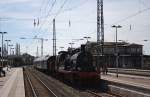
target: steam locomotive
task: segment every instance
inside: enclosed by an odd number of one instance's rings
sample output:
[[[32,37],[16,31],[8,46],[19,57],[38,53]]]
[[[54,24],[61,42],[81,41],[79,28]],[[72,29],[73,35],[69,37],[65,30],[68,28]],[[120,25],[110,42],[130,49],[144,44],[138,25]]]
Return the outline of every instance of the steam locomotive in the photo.
[[[77,50],[71,51],[71,53],[68,51],[60,51],[57,56],[47,56],[42,58],[38,58],[34,60],[34,66],[38,69],[49,72],[54,75],[58,78],[64,81],[66,81],[70,83],[79,84],[92,84],[96,83],[100,80],[100,76],[96,69],[96,66],[93,65],[93,57],[91,53],[85,50],[85,45],[81,45],[81,49],[79,50]]]

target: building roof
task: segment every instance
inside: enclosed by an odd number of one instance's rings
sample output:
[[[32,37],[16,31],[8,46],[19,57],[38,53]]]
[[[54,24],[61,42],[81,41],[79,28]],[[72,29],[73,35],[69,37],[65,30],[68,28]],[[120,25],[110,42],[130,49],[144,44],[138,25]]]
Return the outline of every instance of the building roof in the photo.
[[[117,45],[120,46],[142,46],[144,45],[134,43],[122,42],[117,42]],[[116,42],[104,42],[104,46],[112,46],[116,45]],[[85,44],[90,45],[97,45],[97,42],[88,42]]]
[[[40,57],[36,58],[35,57],[34,62],[39,61],[44,61],[48,60],[49,56],[44,56]]]

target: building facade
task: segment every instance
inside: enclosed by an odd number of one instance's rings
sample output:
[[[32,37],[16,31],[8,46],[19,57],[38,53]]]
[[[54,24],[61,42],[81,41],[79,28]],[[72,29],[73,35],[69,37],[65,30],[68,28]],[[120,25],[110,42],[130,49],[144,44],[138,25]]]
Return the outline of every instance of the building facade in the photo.
[[[116,57],[118,54],[118,67],[121,68],[142,68],[143,62],[143,45],[131,43],[123,42],[118,42],[117,45],[117,49],[116,48],[116,43],[114,42],[105,42],[103,46],[103,54],[101,55],[99,51],[100,51],[101,46],[98,47],[96,42],[87,42],[86,45],[86,50],[90,51],[93,54],[95,62],[93,63],[96,64],[98,63],[96,61],[98,57],[98,60],[101,61],[101,64],[99,65],[103,64],[101,65],[106,65],[111,68],[116,67]],[[117,55],[116,56],[116,51],[117,51]]]

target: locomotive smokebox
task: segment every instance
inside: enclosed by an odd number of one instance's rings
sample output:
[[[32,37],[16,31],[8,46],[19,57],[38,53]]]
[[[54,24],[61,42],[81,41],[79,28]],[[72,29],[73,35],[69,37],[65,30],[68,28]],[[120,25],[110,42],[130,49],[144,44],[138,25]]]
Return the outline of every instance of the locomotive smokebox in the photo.
[[[83,43],[81,46],[81,52],[85,52],[85,45]]]

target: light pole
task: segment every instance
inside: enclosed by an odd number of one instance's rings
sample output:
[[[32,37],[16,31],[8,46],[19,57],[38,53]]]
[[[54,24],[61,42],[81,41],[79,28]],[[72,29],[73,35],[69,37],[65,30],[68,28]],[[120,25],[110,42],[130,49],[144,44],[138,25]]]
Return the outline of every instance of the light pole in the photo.
[[[82,37],[85,38],[87,41],[88,43],[88,39],[92,38],[90,37]]]
[[[41,56],[43,56],[43,42],[48,40],[49,39],[40,38],[34,37],[36,38],[28,38],[22,37],[19,39],[36,39],[41,41]]]
[[[11,54],[11,47],[14,45],[10,44],[12,45],[8,45],[10,49],[10,56]]]
[[[7,60],[9,59],[8,56],[8,45],[11,40],[5,40],[7,43]],[[9,63],[9,62],[10,61],[7,61],[7,67]]]
[[[13,52],[15,51],[11,51],[15,49],[10,47],[10,55],[14,56],[13,55],[15,54]],[[13,57],[11,61],[10,59],[10,64],[12,67],[13,63]],[[11,52],[12,52],[12,53],[11,54]]]
[[[118,60],[119,58],[118,53],[117,40],[117,29],[123,27],[119,25],[113,25],[112,27],[116,29],[116,42],[115,49],[116,61],[116,77],[118,77]]]
[[[142,40],[146,42],[150,40],[144,39],[146,40]]]
[[[73,39],[71,40],[76,41],[85,40],[83,38],[79,39]]]
[[[78,42],[83,40],[85,39],[81,38],[79,39],[72,39],[72,43],[75,44],[76,43],[80,45],[81,44],[83,43]],[[71,45],[71,44],[70,43],[70,45]]]
[[[5,40],[7,43],[7,57],[8,55],[8,48],[9,42],[12,40]]]
[[[39,38],[32,38],[35,39],[41,40],[41,56],[43,56],[43,42],[48,40],[49,39]]]
[[[14,50],[14,48],[10,48],[10,50],[12,53],[10,54],[14,55],[14,53],[12,52],[15,52],[11,50]]]
[[[73,44],[75,43],[72,42],[68,44],[72,45],[71,46],[71,50],[73,48]]]
[[[11,56],[11,49],[13,46],[13,44],[9,44],[11,45],[8,45],[10,50],[9,53],[10,56]],[[9,61],[10,66],[12,62],[10,61],[12,61],[11,57],[10,57]]]
[[[60,47],[61,51],[63,51],[63,48],[65,47]]]
[[[0,32],[0,33],[2,36],[2,44],[1,53],[2,65],[3,67],[3,60],[4,62],[3,57],[3,35],[7,33],[8,32]]]

